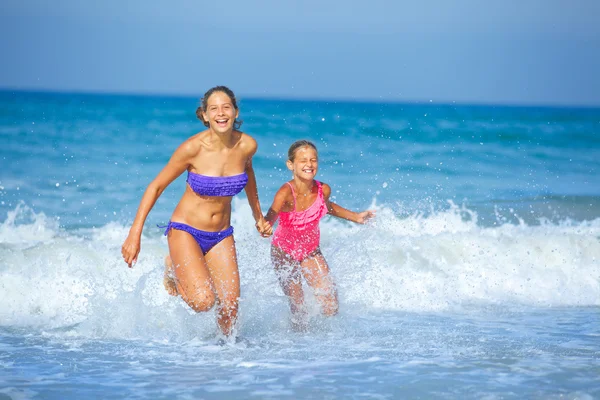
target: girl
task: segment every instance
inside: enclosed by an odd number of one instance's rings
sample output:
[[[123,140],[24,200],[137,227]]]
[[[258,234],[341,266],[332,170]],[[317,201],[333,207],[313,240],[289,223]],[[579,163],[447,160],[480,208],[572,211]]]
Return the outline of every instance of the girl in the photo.
[[[187,186],[166,228],[170,257],[166,258],[165,286],[171,295],[179,295],[196,312],[208,311],[216,302],[218,309],[217,325],[225,336],[232,335],[237,316],[240,287],[233,228],[230,224],[232,197],[245,189],[259,233],[269,235],[272,229],[265,221],[260,207],[252,159],[257,150],[257,143],[252,137],[238,130],[240,125],[237,101],[232,91],[224,86],[217,86],[206,92],[196,113],[207,129],[190,137],[177,148],[167,164],[147,188],[143,196],[128,236],[122,246],[122,257],[130,268],[135,263],[139,255],[142,229],[147,216],[158,198],[169,184],[187,170]]]
[[[279,217],[279,222],[273,237],[271,249],[271,257],[283,291],[288,297],[292,314],[292,326],[297,329],[304,329],[306,324],[306,315],[302,285],[302,276],[313,290],[324,314],[330,317],[338,312],[338,303],[336,289],[330,274],[328,265],[319,247],[320,241],[319,220],[328,214],[361,224],[375,216],[375,211],[369,210],[356,213],[343,208],[329,200],[331,189],[329,185],[315,180],[318,169],[318,156],[316,146],[308,140],[300,140],[292,144],[288,151],[287,168],[292,171],[293,179],[283,184],[276,194],[265,219],[272,227]]]

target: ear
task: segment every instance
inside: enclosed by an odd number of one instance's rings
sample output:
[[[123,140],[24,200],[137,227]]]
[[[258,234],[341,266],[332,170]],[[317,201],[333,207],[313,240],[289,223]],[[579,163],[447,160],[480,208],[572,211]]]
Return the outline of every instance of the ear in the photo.
[[[201,115],[202,115],[203,124],[204,123],[205,123],[209,121],[209,119],[207,117],[205,112],[203,110]]]
[[[239,109],[236,109],[235,119],[238,119],[239,117]]]
[[[286,163],[287,168],[291,171],[293,170],[293,162],[289,160],[287,160]]]

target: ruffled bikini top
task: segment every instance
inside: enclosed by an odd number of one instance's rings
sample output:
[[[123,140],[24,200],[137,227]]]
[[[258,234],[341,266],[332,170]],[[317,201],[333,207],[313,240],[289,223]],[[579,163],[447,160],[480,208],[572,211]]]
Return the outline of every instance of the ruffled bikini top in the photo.
[[[312,205],[305,210],[301,211],[295,211],[296,203],[296,195],[292,186],[288,181],[287,183],[291,189],[294,202],[294,210],[289,212],[280,212],[279,217],[279,223],[278,227],[282,229],[288,229],[303,230],[311,228],[318,229],[318,221],[325,216],[328,212],[327,206],[325,202],[321,182],[315,180],[318,189],[318,193],[316,198]]]
[[[192,190],[199,195],[206,196],[233,196],[241,192],[248,182],[248,176],[246,172],[231,176],[216,177],[198,174],[188,171],[188,175],[186,181]]]

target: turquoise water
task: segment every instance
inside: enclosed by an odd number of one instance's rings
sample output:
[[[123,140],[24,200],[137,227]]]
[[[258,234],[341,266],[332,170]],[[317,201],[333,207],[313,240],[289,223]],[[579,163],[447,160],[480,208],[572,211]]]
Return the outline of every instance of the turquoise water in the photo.
[[[13,92],[0,93],[0,398],[41,398],[125,397],[134,398],[457,398],[600,398],[600,321],[600,109],[551,108],[240,99],[242,129],[256,138],[260,147],[254,162],[263,210],[267,209],[276,190],[289,176],[284,164],[289,143],[304,137],[318,144],[321,161],[318,179],[330,184],[337,203],[354,210],[377,208],[377,221],[365,227],[327,217],[322,223],[322,247],[340,290],[340,315],[328,321],[319,317],[312,302],[312,329],[302,335],[289,330],[287,306],[269,262],[269,241],[258,237],[244,195],[234,199],[233,219],[242,279],[242,300],[239,331],[245,342],[216,347],[214,314],[195,315],[179,300],[168,296],[162,288],[162,261],[168,246],[156,225],[166,223],[185,186],[181,177],[166,190],[147,220],[139,263],[130,271],[120,259],[120,248],[144,189],[181,142],[202,128],[194,113],[198,98]]]

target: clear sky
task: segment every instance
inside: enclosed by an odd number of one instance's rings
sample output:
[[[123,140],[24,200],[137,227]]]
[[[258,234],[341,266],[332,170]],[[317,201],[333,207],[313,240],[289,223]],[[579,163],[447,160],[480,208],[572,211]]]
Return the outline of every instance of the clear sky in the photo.
[[[88,1],[84,0],[2,0],[0,11],[0,88],[200,95],[208,88],[218,84],[229,85],[238,95],[261,97],[452,102],[465,103],[600,105],[600,0],[424,0],[420,1],[332,0],[193,1],[119,0]]]

